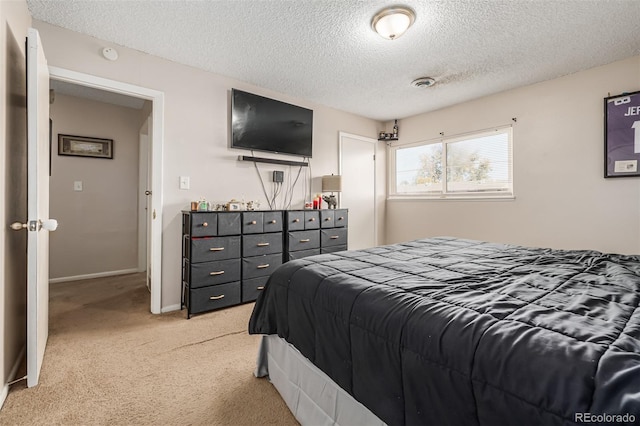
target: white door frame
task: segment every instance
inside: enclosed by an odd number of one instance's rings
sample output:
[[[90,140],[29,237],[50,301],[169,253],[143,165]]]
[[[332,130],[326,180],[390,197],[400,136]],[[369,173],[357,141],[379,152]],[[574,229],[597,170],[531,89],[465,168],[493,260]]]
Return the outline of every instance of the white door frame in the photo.
[[[148,233],[148,197],[142,193],[148,190],[150,181],[149,176],[149,134],[148,127],[150,119],[147,117],[139,130],[139,162],[138,177],[139,181],[138,188],[138,272],[143,272],[148,270]]]
[[[343,160],[342,156],[343,142],[343,138],[345,137],[362,141],[372,143],[374,148],[374,210],[373,214],[374,230],[374,243],[377,247],[378,243],[378,225],[377,218],[378,214],[377,189],[377,140],[372,138],[362,136],[340,131],[339,134],[339,151],[338,155],[339,159],[339,174],[343,174]]]
[[[156,90],[91,75],[57,67],[49,67],[50,78],[57,80],[145,99],[152,101],[152,130],[153,138],[151,142],[152,160],[152,199],[151,254],[152,269],[151,274],[151,298],[150,309],[153,314],[161,314],[162,306],[161,302],[162,286],[162,223],[163,169],[164,119],[164,93]]]

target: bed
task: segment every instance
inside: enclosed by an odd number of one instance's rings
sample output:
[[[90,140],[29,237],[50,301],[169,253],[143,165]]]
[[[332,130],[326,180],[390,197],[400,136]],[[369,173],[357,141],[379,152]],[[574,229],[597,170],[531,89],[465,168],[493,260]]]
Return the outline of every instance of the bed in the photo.
[[[454,425],[542,424],[553,425],[640,419],[640,256],[606,254],[595,251],[568,251],[525,247],[443,237],[438,237],[362,250],[320,255],[288,262],[274,272],[255,306],[249,324],[249,333],[269,335],[259,354],[258,375],[268,375],[269,346],[281,345],[280,352],[296,353],[309,364],[304,368],[324,376],[326,383],[315,388],[336,387],[347,397],[331,397],[334,405],[345,399],[347,418],[354,420],[353,402],[364,407],[362,413],[387,424]],[[296,388],[306,380],[288,380]],[[292,375],[304,375],[302,368],[294,368]],[[314,417],[297,418],[304,424]],[[338,408],[330,416],[342,416]]]

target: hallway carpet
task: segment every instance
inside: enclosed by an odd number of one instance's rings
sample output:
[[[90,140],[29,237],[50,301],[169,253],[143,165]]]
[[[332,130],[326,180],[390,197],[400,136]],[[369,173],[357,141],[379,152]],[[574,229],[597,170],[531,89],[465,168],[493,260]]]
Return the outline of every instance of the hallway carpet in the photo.
[[[247,335],[247,324],[253,307],[252,303],[194,316],[188,321],[184,310],[155,316],[149,313],[150,295],[144,284],[144,273],[55,284],[50,287],[50,331],[39,386],[29,389],[24,381],[12,385],[0,415],[0,425],[13,425],[297,425],[296,421],[273,386],[265,379],[253,377],[259,337]]]

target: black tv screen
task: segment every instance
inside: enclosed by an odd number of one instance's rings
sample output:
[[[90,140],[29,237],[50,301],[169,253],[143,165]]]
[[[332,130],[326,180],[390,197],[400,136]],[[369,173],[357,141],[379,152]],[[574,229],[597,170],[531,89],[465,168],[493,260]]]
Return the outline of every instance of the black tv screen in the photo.
[[[231,126],[231,147],[308,157],[312,157],[312,143],[313,111],[308,109],[235,89],[232,89]]]

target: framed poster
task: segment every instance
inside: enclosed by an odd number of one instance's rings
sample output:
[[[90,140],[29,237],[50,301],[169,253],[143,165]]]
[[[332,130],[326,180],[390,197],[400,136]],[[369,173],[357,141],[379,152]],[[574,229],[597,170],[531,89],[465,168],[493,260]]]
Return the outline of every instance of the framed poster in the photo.
[[[605,118],[605,129],[604,178],[617,177],[640,176],[640,91],[604,98]]]
[[[88,137],[59,134],[58,137],[58,154],[61,155],[100,158],[113,159],[113,139],[107,139]]]

